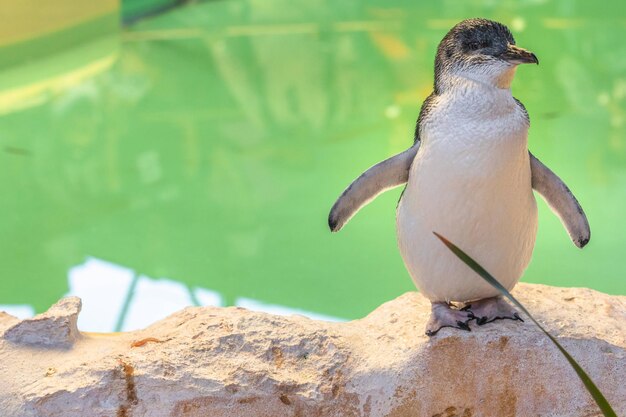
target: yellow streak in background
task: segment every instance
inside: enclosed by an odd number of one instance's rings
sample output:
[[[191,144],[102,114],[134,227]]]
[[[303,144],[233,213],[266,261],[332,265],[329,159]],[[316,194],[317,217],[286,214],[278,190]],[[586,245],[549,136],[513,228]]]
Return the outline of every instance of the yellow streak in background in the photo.
[[[201,38],[205,36],[205,31],[199,28],[187,28],[183,29],[175,29],[151,31],[141,31],[123,32],[122,37],[123,41],[142,41],[163,40],[190,39]]]
[[[110,68],[117,58],[117,52],[92,62],[84,66],[60,75],[39,81],[31,84],[0,92],[0,115],[8,113],[35,105],[44,100],[49,94],[53,95],[63,90]]]
[[[220,33],[219,29],[214,32],[201,28],[172,29],[152,31],[140,31],[124,32],[122,36],[123,41],[133,42],[139,41],[191,39],[212,36],[235,37],[274,35],[317,34],[322,31],[322,26],[316,23],[302,23],[296,24],[255,25],[235,26],[230,26]],[[390,21],[385,22],[375,21],[353,21],[337,22],[332,25],[332,30],[336,32],[374,32],[395,30],[400,28],[400,21]]]
[[[577,28],[581,27],[585,25],[585,20],[581,19],[554,18],[545,18],[542,22],[545,27],[551,29],[566,29]]]
[[[409,47],[398,37],[391,34],[379,32],[371,32],[371,37],[375,44],[387,58],[394,60],[400,60],[408,58],[411,52]]]
[[[232,26],[226,29],[226,36],[245,36],[268,35],[297,34],[311,34],[319,32],[319,25],[312,23],[305,23],[301,24],[291,24],[267,25]]]

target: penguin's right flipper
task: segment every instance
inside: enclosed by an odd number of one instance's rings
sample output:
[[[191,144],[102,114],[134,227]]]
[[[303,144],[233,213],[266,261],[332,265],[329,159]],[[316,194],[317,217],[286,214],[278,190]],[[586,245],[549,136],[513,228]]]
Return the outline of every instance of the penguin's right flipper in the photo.
[[[387,159],[373,166],[366,171],[354,181],[348,187],[337,200],[331,209],[328,220],[329,226],[332,232],[338,231],[365,205],[372,201],[376,196],[385,191],[403,184],[408,181],[410,167],[418,150],[420,143],[418,140],[412,147],[401,153]]]
[[[535,157],[530,152],[530,159],[532,178],[532,186],[546,201],[552,210],[560,219],[567,231],[574,244],[580,248],[584,247],[590,239],[590,229],[588,221],[584,212],[577,200],[569,189],[561,179]]]

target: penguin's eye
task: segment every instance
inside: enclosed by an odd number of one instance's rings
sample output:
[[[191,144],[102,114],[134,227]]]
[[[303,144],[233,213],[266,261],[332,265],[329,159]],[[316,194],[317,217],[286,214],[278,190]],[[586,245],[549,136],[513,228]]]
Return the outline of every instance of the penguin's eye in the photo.
[[[470,42],[466,44],[468,50],[473,51],[475,51],[479,49],[486,48],[491,46],[491,42],[488,40],[482,40],[478,41],[470,41]]]
[[[470,42],[468,45],[468,49],[471,50],[476,50],[480,48],[480,43],[475,41],[474,42]]]

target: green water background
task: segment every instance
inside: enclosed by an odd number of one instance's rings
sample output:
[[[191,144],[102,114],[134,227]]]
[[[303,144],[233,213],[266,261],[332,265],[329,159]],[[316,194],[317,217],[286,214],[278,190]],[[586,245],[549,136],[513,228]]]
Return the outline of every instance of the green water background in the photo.
[[[361,211],[339,234],[330,234],[326,225],[328,210],[341,191],[366,168],[410,146],[420,104],[431,91],[435,48],[448,29],[463,18],[482,16],[509,24],[519,45],[537,53],[541,65],[520,67],[513,85],[513,94],[525,104],[531,117],[530,150],[565,180],[585,208],[592,228],[592,242],[582,251],[574,247],[555,215],[539,200],[540,224],[534,258],[522,281],[554,285],[590,287],[613,294],[626,294],[626,118],[626,2],[551,1],[448,1],[421,3],[405,1],[248,1],[195,3],[134,24],[116,36],[116,61],[110,69],[33,105],[0,117],[0,304],[30,304],[41,312],[67,292],[67,270],[92,256],[129,267],[150,277],[163,277],[219,291],[230,305],[238,295],[345,318],[361,317],[380,304],[414,288],[399,256],[395,235],[395,208],[401,189],[387,192]],[[98,41],[64,52],[74,57],[92,53]],[[33,62],[18,69],[21,77],[47,68]]]

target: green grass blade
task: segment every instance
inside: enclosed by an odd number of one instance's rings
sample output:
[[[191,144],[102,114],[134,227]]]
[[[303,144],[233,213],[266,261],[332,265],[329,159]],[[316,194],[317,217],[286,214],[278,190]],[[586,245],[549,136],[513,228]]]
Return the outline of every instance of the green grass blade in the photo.
[[[490,274],[472,258],[459,248],[444,237],[435,232],[433,232],[456,256],[486,281],[501,292],[505,296],[517,307],[527,315],[547,336],[564,356],[573,368],[584,385],[593,398],[605,417],[618,417],[614,411],[605,397],[584,370],[556,339],[539,324],[519,301]]]

